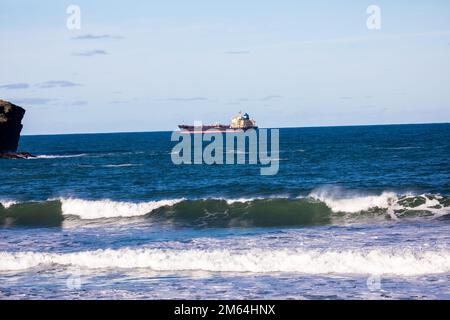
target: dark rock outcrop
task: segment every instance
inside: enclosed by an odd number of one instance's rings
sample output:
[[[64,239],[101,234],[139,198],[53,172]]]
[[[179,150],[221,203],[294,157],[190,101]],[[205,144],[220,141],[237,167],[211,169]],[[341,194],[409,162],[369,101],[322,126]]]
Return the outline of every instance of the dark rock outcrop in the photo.
[[[9,102],[0,99],[0,153],[5,153],[16,152],[18,145],[21,131],[23,126],[22,127],[21,121],[25,113],[24,109]]]
[[[16,153],[18,146],[20,137],[20,133],[23,126],[21,122],[25,113],[24,109],[7,101],[1,100],[0,98],[0,158],[28,158],[33,156],[28,153]]]

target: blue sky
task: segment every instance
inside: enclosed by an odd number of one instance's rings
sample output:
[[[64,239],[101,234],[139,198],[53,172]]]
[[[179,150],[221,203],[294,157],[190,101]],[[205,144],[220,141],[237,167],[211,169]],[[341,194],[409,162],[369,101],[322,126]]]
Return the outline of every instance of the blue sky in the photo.
[[[308,126],[404,123],[450,122],[450,2],[446,1],[252,1],[89,1],[40,1],[2,0],[0,4],[0,37],[1,41],[0,78],[0,98],[13,101],[27,109],[23,134],[136,131],[174,130],[179,123],[227,121],[241,109],[251,114],[261,127]],[[66,7],[76,3],[81,9],[81,30],[67,30],[66,25]],[[373,3],[381,8],[381,30],[368,30],[366,8]]]

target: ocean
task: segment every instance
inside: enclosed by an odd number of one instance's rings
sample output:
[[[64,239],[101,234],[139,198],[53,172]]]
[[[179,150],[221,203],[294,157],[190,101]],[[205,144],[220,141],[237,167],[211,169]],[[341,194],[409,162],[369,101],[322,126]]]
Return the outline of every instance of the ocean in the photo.
[[[361,126],[280,129],[279,172],[275,175],[260,175],[260,165],[176,165],[170,160],[174,143],[169,132],[25,136],[21,137],[20,150],[38,155],[35,159],[0,160],[0,299],[377,299],[450,299],[450,124]]]

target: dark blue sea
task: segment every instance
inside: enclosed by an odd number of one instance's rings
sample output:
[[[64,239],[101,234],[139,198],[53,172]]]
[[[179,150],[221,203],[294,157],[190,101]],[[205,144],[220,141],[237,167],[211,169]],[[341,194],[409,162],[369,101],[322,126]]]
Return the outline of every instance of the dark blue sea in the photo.
[[[34,153],[38,158],[0,161],[0,299],[172,299],[176,298],[205,299],[450,299],[450,124],[363,126],[280,129],[279,174],[264,176],[260,174],[261,165],[208,165],[204,164],[176,165],[171,160],[172,149],[171,132],[28,136],[21,137],[20,150]]]

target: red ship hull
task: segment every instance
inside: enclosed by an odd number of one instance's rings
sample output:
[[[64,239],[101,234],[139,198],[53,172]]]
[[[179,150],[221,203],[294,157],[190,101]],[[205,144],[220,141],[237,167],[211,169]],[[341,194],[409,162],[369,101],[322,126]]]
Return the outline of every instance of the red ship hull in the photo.
[[[245,131],[249,129],[257,129],[257,127],[246,128],[242,129],[234,129],[229,126],[231,125],[224,125],[220,124],[218,125],[204,125],[200,126],[186,125],[179,125],[178,127],[180,128],[182,132],[191,133],[203,133],[210,132],[208,133],[225,132],[233,132],[242,130]]]

